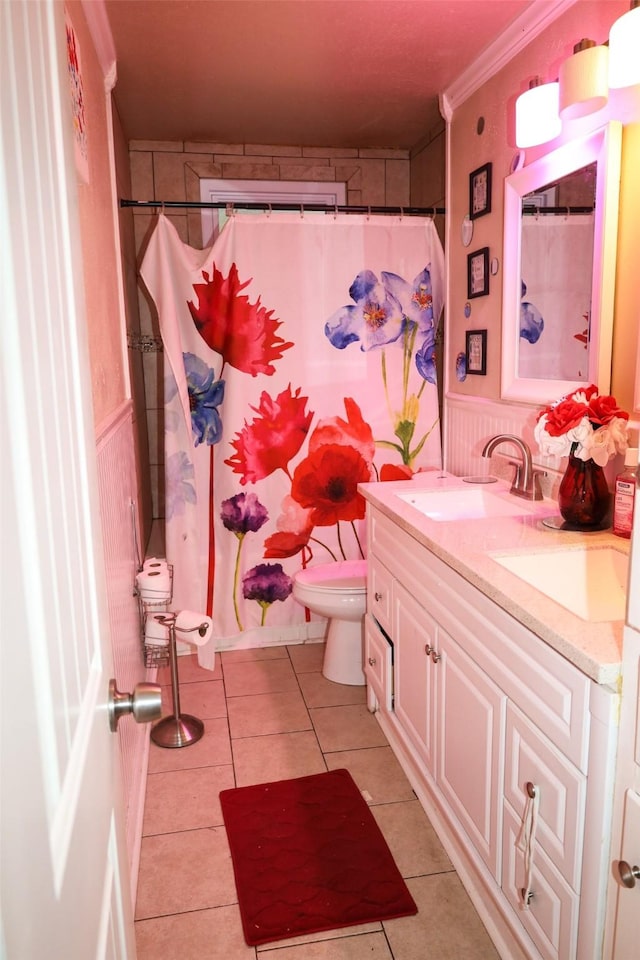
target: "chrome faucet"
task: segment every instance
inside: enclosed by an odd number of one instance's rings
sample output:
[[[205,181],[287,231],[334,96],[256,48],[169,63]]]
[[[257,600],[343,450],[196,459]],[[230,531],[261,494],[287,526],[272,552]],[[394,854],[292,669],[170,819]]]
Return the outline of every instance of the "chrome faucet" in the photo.
[[[514,460],[509,462],[517,468],[516,469],[510,493],[523,498],[533,500],[542,500],[543,496],[540,485],[539,472],[533,468],[531,451],[527,443],[517,436],[508,434],[501,434],[491,438],[486,444],[482,452],[483,457],[488,458],[499,444],[506,442],[511,443],[518,448],[522,456],[522,462]]]

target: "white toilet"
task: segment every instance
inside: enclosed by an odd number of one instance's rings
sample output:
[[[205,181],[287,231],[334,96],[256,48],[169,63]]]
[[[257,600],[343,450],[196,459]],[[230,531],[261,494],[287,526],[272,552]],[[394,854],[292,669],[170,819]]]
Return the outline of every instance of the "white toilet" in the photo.
[[[294,574],[293,596],[299,603],[329,620],[322,674],[328,679],[338,683],[353,685],[364,685],[363,658],[364,641],[363,632],[364,615],[366,610],[366,586],[367,564],[365,560],[329,563],[311,567]]]

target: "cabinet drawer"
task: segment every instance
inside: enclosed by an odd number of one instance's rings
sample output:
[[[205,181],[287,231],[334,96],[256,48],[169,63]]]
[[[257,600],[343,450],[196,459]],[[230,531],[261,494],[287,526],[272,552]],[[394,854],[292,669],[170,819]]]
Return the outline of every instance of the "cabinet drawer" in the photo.
[[[393,576],[375,554],[368,560],[368,579],[367,590],[369,611],[387,633],[391,635],[392,631],[392,590]]]
[[[391,643],[384,635],[371,616],[368,613],[365,617],[365,655],[364,670],[367,682],[373,691],[381,708],[389,712],[392,707],[393,684],[392,686],[393,670],[392,664],[393,648]]]
[[[539,792],[539,803],[536,841],[569,884],[578,891],[580,883],[585,813],[586,778],[541,735],[521,712],[510,703],[507,708],[506,760],[505,765],[505,796],[517,815],[523,815],[527,800],[526,783],[532,782]]]
[[[503,859],[502,886],[503,892],[516,913],[518,920],[528,933],[544,960],[573,960],[576,955],[579,898],[555,869],[542,849],[536,848],[533,865],[531,889],[533,895],[527,909],[523,909],[521,891],[525,884],[525,875],[523,854],[516,846],[521,824],[509,805],[505,801],[503,823]]]

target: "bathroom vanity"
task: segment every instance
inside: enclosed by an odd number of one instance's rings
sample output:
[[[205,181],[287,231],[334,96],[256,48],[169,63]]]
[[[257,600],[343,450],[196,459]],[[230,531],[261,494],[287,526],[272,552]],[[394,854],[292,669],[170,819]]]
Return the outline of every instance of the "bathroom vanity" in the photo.
[[[368,701],[503,958],[596,959],[601,957],[609,863],[609,842],[617,731],[617,715],[628,545],[608,532],[586,534],[548,529],[541,520],[558,513],[553,501],[518,502],[504,482],[480,487],[434,472],[404,482],[361,485],[368,505],[368,603],[365,624],[365,667]],[[585,593],[580,582],[593,573],[604,585],[605,607],[589,608],[589,597],[601,589],[592,579]],[[566,590],[551,598],[544,582],[531,586],[541,570],[555,590],[566,577]],[[528,848],[521,835],[524,822],[535,827]]]

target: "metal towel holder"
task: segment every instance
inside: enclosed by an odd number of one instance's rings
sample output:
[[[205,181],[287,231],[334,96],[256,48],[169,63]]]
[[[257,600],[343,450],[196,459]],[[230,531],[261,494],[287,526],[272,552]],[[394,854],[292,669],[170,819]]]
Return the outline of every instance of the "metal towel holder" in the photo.
[[[150,737],[159,747],[174,748],[187,746],[196,742],[204,735],[204,724],[200,719],[188,714],[181,714],[180,705],[175,623],[177,614],[170,612],[164,614],[156,614],[155,619],[169,628],[169,656],[171,672],[173,707],[173,714],[164,718],[152,727]],[[208,628],[206,622],[189,629],[181,630],[182,633],[198,632],[202,637]]]

